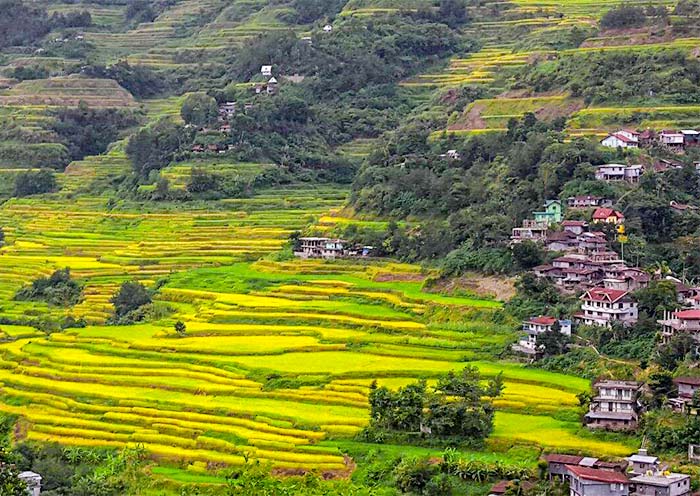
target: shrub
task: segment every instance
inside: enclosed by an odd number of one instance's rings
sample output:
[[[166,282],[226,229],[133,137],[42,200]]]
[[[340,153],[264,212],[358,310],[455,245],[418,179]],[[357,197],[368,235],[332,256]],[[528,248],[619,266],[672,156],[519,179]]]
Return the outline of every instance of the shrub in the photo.
[[[49,278],[41,277],[35,280],[31,286],[25,287],[19,290],[15,296],[15,300],[38,301],[44,301],[52,305],[68,307],[79,303],[82,295],[82,287],[74,280],[70,277],[70,271],[68,268],[55,271]]]
[[[14,196],[21,197],[53,192],[57,190],[57,183],[53,172],[48,169],[43,169],[39,171],[29,171],[18,174],[15,180]]]
[[[128,316],[129,314],[138,310],[142,307],[152,302],[151,296],[148,290],[140,283],[136,281],[127,281],[122,284],[119,290],[110,300],[114,307],[115,311],[115,316],[118,320]]]

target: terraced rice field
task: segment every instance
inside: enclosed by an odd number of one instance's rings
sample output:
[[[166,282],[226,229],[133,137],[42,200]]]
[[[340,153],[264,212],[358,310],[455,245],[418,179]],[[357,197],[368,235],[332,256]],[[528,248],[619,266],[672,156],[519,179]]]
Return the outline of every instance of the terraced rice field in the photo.
[[[85,78],[77,75],[73,76],[27,81],[18,84],[7,90],[0,91],[0,104],[7,106],[76,106],[82,101],[92,107],[105,108],[131,107],[137,104],[130,93],[121,87],[114,80]]]
[[[280,249],[289,234],[344,204],[347,191],[338,188],[299,188],[264,192],[250,199],[224,201],[212,208],[120,204],[107,208],[105,199],[78,195],[72,203],[58,198],[10,201],[0,208],[0,225],[5,226],[9,244],[0,250],[0,317],[27,324],[1,327],[0,361],[1,411],[21,416],[23,438],[81,446],[127,446],[140,444],[159,459],[184,461],[192,470],[244,463],[245,458],[260,459],[280,468],[302,468],[337,474],[347,469],[346,460],[335,442],[355,435],[367,421],[367,396],[372,379],[396,388],[418,377],[430,378],[473,362],[487,377],[502,372],[508,387],[497,403],[498,413],[493,443],[511,443],[621,455],[633,449],[625,443],[600,439],[581,432],[575,394],[588,388],[587,381],[494,361],[494,356],[515,337],[510,328],[490,322],[490,315],[501,306],[494,301],[422,292],[424,273],[420,267],[384,261],[278,261],[266,256]],[[85,285],[85,300],[68,312],[41,304],[12,301],[13,294],[23,283],[65,266]],[[155,305],[166,311],[153,322],[130,326],[105,326],[110,310],[108,300],[121,280],[138,279],[153,287],[160,279]],[[46,335],[32,327],[35,317],[66,315],[87,319],[89,326]],[[456,324],[433,317],[435,305],[463,316]],[[176,319],[187,323],[186,337],[178,337],[172,328]],[[104,160],[117,160],[114,152]],[[537,432],[528,425],[547,429]]]

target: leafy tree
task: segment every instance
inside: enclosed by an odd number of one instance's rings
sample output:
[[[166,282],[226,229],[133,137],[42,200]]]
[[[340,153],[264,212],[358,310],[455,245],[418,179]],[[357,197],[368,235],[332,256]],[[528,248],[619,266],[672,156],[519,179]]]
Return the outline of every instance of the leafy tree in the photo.
[[[208,172],[204,169],[200,167],[194,167],[191,169],[190,178],[186,186],[187,191],[194,194],[199,193],[204,193],[217,190],[220,184],[220,180],[219,176]]]
[[[661,408],[669,397],[672,397],[675,387],[672,374],[666,371],[651,373],[647,382],[650,389],[651,395],[650,408]]]
[[[374,383],[369,394],[370,410],[370,424],[363,434],[369,439],[382,439],[382,433],[417,435],[421,432],[428,432],[430,436],[455,439],[465,443],[479,444],[492,431],[494,410],[490,402],[483,398],[501,395],[502,382],[500,378],[483,385],[478,369],[474,367],[466,367],[459,373],[451,372],[440,378],[432,391],[428,391],[424,380],[405,386],[394,392],[385,387],[377,388]]]
[[[5,235],[4,231],[1,226],[0,229],[0,247],[4,246],[5,242]]]
[[[550,331],[547,331],[537,336],[536,340],[537,346],[541,349],[544,356],[553,356],[562,354],[566,352],[570,343],[570,337],[560,332],[562,328],[557,320]]]
[[[663,345],[658,348],[655,357],[658,364],[665,369],[671,371],[675,370],[679,363],[688,357],[694,354],[697,345],[693,337],[684,333],[672,337],[669,343]]]
[[[41,277],[35,280],[30,286],[21,288],[15,295],[15,300],[36,301],[44,301],[52,305],[67,307],[75,305],[80,302],[82,295],[82,289],[81,285],[71,278],[70,270],[68,268],[55,271],[49,278]]]
[[[38,171],[29,171],[20,173],[16,176],[15,181],[14,196],[18,197],[22,197],[53,192],[57,190],[57,183],[53,172],[48,169],[42,169]]]
[[[77,108],[62,108],[56,112],[56,118],[52,125],[53,131],[57,133],[62,142],[66,144],[72,160],[80,160],[88,155],[98,155],[107,150],[108,145],[117,139],[121,130],[137,123],[131,112],[112,109],[92,109],[82,102]]]
[[[643,8],[621,4],[621,5],[606,12],[602,17],[600,21],[600,25],[602,29],[623,29],[639,27],[643,26],[646,22],[646,16]]]
[[[464,0],[440,0],[439,11],[439,19],[449,25],[454,27],[464,23],[467,19],[466,4]]]
[[[520,269],[527,270],[542,264],[544,260],[544,252],[541,246],[531,241],[527,241],[515,244],[512,248],[513,256],[513,260]]]
[[[0,495],[7,496],[27,496],[27,487],[25,483],[19,479],[19,473],[13,466],[3,461],[0,461]]]
[[[659,319],[663,317],[664,312],[676,310],[679,306],[677,291],[675,284],[671,281],[667,280],[652,281],[647,288],[641,289],[635,292],[635,298],[638,303],[639,310],[644,312],[651,317]]]
[[[297,14],[296,19],[297,23],[304,24],[313,22],[324,17],[332,17],[341,11],[347,0],[293,0],[292,5]]]
[[[167,119],[162,119],[152,126],[143,128],[131,136],[126,148],[126,152],[132,163],[135,172],[142,177],[147,177],[152,170],[159,170],[168,165],[175,157],[178,152],[186,145],[191,142],[191,136],[183,126],[178,125]]]
[[[202,127],[210,125],[216,122],[218,115],[218,108],[216,100],[205,93],[198,92],[190,94],[184,100],[181,110],[181,116],[186,123]]]
[[[119,319],[126,316],[130,313],[152,302],[151,296],[148,290],[140,283],[136,281],[127,281],[122,284],[119,290],[110,300],[114,307],[115,312],[115,316]]]

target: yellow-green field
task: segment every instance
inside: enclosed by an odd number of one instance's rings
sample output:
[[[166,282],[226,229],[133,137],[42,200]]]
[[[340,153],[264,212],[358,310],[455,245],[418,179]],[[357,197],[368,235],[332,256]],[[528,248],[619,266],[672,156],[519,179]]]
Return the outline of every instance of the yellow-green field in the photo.
[[[499,399],[493,448],[512,443],[598,454],[623,455],[633,449],[629,442],[605,440],[583,432],[578,423],[579,409],[575,394],[588,389],[588,381],[499,362],[494,358],[515,336],[510,327],[492,323],[489,316],[501,306],[494,301],[421,292],[420,267],[384,261],[278,261],[266,256],[280,249],[289,234],[345,203],[345,189],[300,187],[264,192],[250,199],[222,201],[214,208],[124,203],[108,209],[104,198],[79,196],[70,202],[61,197],[9,201],[0,208],[0,224],[5,225],[9,244],[0,250],[0,316],[26,325],[1,326],[0,379],[3,394],[0,410],[21,417],[21,438],[80,446],[128,446],[142,444],[155,458],[196,463],[239,464],[252,457],[282,468],[314,469],[327,472],[345,470],[345,459],[333,441],[352,437],[367,421],[367,396],[372,379],[395,388],[419,377],[430,378],[472,362],[489,378],[502,371],[506,382],[505,394]],[[105,326],[111,310],[108,300],[121,281],[136,278],[151,286],[161,281],[155,304],[164,311],[154,322],[130,326]],[[85,286],[85,300],[69,311],[11,299],[21,284],[66,266]],[[47,335],[33,328],[37,317],[69,315],[87,320],[88,326]],[[433,317],[435,305],[462,318],[449,322]],[[172,327],[177,319],[187,324],[186,337],[178,337]],[[79,165],[86,170],[100,168],[98,160]]]

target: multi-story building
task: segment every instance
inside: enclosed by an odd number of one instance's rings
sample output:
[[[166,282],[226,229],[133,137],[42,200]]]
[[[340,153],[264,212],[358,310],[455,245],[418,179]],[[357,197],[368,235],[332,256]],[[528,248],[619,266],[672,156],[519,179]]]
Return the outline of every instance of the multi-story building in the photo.
[[[513,350],[530,355],[536,355],[538,352],[537,337],[546,332],[552,332],[557,321],[559,324],[559,332],[570,337],[572,328],[572,324],[570,320],[559,320],[553,317],[547,316],[538,316],[523,322],[522,328],[526,335],[525,339],[521,340],[516,344],[513,345]]]
[[[601,145],[610,148],[639,148],[639,141],[640,133],[632,130],[625,130],[623,129],[609,135],[601,141]]]
[[[563,218],[562,213],[562,206],[560,200],[546,200],[544,206],[544,210],[542,211],[533,212],[535,222],[542,223],[546,223],[549,227],[549,225],[561,222]]]
[[[695,309],[683,310],[672,312],[666,312],[664,319],[656,321],[662,326],[662,341],[667,344],[674,335],[682,333],[688,334],[694,337],[700,344],[700,310]]]
[[[626,325],[631,325],[637,322],[638,312],[637,304],[631,297],[627,291],[607,288],[592,288],[585,293],[581,298],[582,301],[581,310],[576,316],[584,325],[605,326],[609,326],[616,322]]]
[[[301,258],[322,258],[331,259],[343,256],[346,251],[346,241],[339,239],[333,239],[321,237],[303,237],[299,239],[300,248],[294,254]]]
[[[543,242],[546,240],[548,227],[548,222],[540,222],[533,220],[524,220],[522,226],[523,227],[513,228],[511,239],[513,243],[519,243],[524,241]]]
[[[639,410],[638,397],[641,384],[634,381],[603,380],[595,383],[596,396],[591,400],[589,411],[585,417],[585,424],[590,428],[599,428],[613,430],[631,430],[636,429],[639,418]]]
[[[633,184],[638,183],[643,173],[643,165],[607,164],[598,166],[594,177],[598,180],[609,182],[616,181],[624,181]]]

